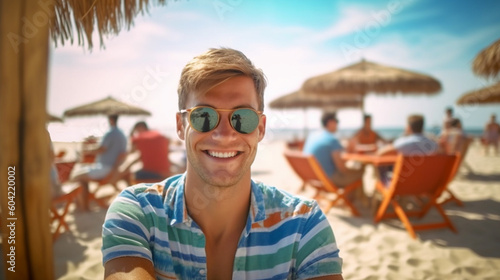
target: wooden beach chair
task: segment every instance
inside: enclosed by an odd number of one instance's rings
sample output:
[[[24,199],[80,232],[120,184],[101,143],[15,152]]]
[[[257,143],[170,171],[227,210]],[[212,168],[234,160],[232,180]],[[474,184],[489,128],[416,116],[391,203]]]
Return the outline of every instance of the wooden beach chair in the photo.
[[[92,192],[88,190],[86,195],[87,203],[94,202],[101,208],[106,209],[109,207],[109,200],[117,194],[115,193],[99,197],[97,197],[97,193],[102,187],[106,185],[112,185],[116,192],[120,191],[117,184],[120,180],[122,180],[121,176],[120,167],[125,161],[128,155],[125,151],[117,157],[116,161],[111,170],[104,178],[97,180],[93,180],[89,181],[97,183],[96,189]]]
[[[316,194],[314,199],[323,198],[324,193],[332,193],[336,195],[335,199],[329,201],[329,206],[322,210],[326,213],[334,206],[343,202],[350,210],[354,216],[360,216],[359,212],[349,199],[348,200],[347,195],[362,185],[362,181],[360,180],[354,182],[348,185],[344,188],[340,188],[333,183],[325,173],[319,163],[313,155],[304,155],[301,151],[293,150],[286,150],[284,154],[287,160],[295,172],[303,181],[303,186],[310,185],[316,189]]]
[[[72,186],[70,190],[60,195],[58,195],[52,198],[50,210],[51,216],[51,224],[53,229],[54,229],[52,233],[53,241],[55,241],[63,231],[69,232],[69,227],[65,220],[67,214],[72,203],[74,203],[77,197],[81,191],[81,187],[77,186]],[[70,175],[73,168],[76,163],[74,160],[70,162],[56,162],[55,164],[63,191],[64,191],[64,186],[69,180]]]
[[[382,194],[382,200],[375,216],[375,224],[386,218],[399,218],[412,238],[416,238],[415,231],[439,228],[449,228],[456,233],[457,231],[437,200],[445,190],[448,184],[452,181],[460,162],[460,157],[455,155],[406,156],[399,154],[395,164],[392,178],[389,185],[385,185],[379,180],[376,185],[376,191]],[[439,223],[426,223],[412,224],[409,218],[411,216],[416,216],[422,219],[432,208],[436,209],[444,221]],[[426,201],[421,200],[423,204],[417,210],[410,210],[406,209],[400,205],[399,201],[402,196],[413,197],[419,199],[425,197]],[[390,204],[395,212],[388,212]]]

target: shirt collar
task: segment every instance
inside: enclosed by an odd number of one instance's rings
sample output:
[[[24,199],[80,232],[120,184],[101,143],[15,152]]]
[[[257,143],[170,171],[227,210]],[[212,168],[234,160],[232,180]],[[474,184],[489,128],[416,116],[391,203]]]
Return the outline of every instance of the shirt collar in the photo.
[[[185,173],[168,178],[165,182],[163,194],[164,198],[164,205],[166,214],[170,221],[171,226],[182,223],[187,224],[192,224],[192,219],[188,215],[186,206],[184,192],[185,194]],[[251,184],[251,194],[250,209],[245,229],[246,233],[249,233],[253,223],[257,223],[265,220],[265,207],[263,190],[260,186],[261,183],[255,183],[252,179]]]

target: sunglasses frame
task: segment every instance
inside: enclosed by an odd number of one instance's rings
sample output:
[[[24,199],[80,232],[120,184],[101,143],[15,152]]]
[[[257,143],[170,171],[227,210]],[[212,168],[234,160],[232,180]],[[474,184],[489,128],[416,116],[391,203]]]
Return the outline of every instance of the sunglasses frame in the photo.
[[[187,113],[188,113],[188,121],[190,126],[196,131],[202,133],[207,133],[212,131],[216,129],[220,123],[220,122],[222,118],[220,113],[218,112],[231,112],[231,114],[229,114],[228,120],[233,130],[240,134],[249,134],[255,131],[255,130],[258,126],[258,123],[257,125],[251,132],[245,133],[237,131],[234,127],[231,121],[232,116],[235,111],[243,109],[247,109],[252,111],[255,112],[259,119],[259,124],[260,122],[260,118],[263,114],[263,112],[254,109],[249,107],[245,107],[232,109],[219,109],[208,106],[202,106],[204,105],[200,106],[196,106],[188,109],[183,109],[178,112],[182,114]],[[208,108],[214,110],[217,114],[217,122],[216,124],[211,130],[207,131],[201,131],[197,129],[192,125],[191,118],[191,112],[200,108]]]

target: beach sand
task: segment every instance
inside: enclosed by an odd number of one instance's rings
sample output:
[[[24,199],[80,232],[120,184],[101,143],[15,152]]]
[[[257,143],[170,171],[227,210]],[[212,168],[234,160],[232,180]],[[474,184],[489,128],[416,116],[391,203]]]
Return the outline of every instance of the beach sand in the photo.
[[[343,279],[500,279],[500,156],[484,156],[480,144],[476,141],[471,146],[465,160],[472,167],[473,173],[462,167],[450,188],[465,204],[462,208],[452,202],[445,205],[444,209],[459,232],[454,233],[448,229],[440,229],[417,232],[417,239],[412,239],[398,220],[389,220],[374,225],[372,209],[360,201],[355,203],[361,213],[361,217],[353,217],[345,207],[333,208],[326,214],[334,231],[343,261]],[[106,212],[94,205],[90,212],[82,212],[73,207],[68,217],[70,232],[62,234],[54,244],[54,256],[56,279],[102,279],[104,270],[101,261],[101,228]],[[283,155],[285,142],[262,142],[251,172],[254,179],[306,197],[311,196],[313,192],[308,189],[300,193],[301,181],[289,167]],[[78,146],[74,143],[55,143],[55,149],[71,149]],[[431,211],[425,219],[439,221],[439,216]],[[76,156],[73,151],[66,156]]]

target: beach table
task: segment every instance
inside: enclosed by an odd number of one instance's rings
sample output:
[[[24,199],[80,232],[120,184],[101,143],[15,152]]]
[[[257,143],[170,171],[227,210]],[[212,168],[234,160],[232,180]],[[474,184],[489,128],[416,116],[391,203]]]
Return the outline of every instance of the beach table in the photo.
[[[397,156],[398,155],[378,155],[374,153],[352,153],[344,152],[346,153],[342,153],[341,158],[345,160],[350,160],[362,163],[363,164],[372,164],[376,166],[385,165],[392,165],[396,162]]]
[[[341,154],[341,158],[346,161],[351,161],[359,163],[363,165],[367,165],[368,164],[373,165],[375,169],[380,166],[385,166],[394,165],[397,159],[397,155],[377,155],[376,153],[360,152],[345,152]],[[359,189],[362,190],[359,194],[359,198],[365,206],[370,207],[371,206],[373,213],[375,209],[373,208],[375,204],[373,202],[374,197],[371,197],[366,191],[366,185]],[[375,172],[376,179],[374,180],[379,180],[378,172]]]

